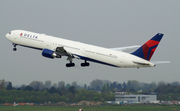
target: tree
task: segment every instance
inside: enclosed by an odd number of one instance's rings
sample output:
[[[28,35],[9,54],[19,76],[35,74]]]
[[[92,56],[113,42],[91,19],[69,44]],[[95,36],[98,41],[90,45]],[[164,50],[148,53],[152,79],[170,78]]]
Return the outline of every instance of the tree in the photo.
[[[137,88],[139,85],[139,81],[135,80],[131,80],[131,87],[135,89],[137,89]]]
[[[159,85],[155,90],[155,92],[158,92],[158,94],[162,93],[163,95],[164,91],[165,87],[166,89],[166,85],[164,83],[163,85]]]
[[[132,88],[131,84],[131,80],[128,80],[127,85],[127,89],[131,89]]]
[[[66,93],[66,89],[64,83],[61,87],[60,92],[59,94],[64,95]]]
[[[21,85],[20,89],[22,90],[27,86],[24,84],[22,85]]]
[[[107,91],[109,91],[109,83],[107,83]]]
[[[132,88],[130,89],[129,90],[129,91],[134,93],[135,92],[137,91],[133,88]]]
[[[52,94],[57,93],[57,91],[55,87],[51,87],[48,91],[50,91],[48,92]]]
[[[84,89],[87,89],[87,85],[85,83],[84,85]]]
[[[102,90],[101,89],[101,87],[100,86],[96,86],[95,90],[98,91]]]
[[[169,83],[164,90],[164,93],[168,94],[169,93],[173,93],[174,91],[173,85],[172,87]]]
[[[110,86],[110,91],[114,91],[114,88],[112,83]]]
[[[106,85],[104,84],[102,88],[102,93],[105,93],[106,91]]]
[[[123,84],[123,89],[125,89],[126,91],[127,87],[127,86],[125,82]]]
[[[76,89],[77,85],[77,82],[75,80],[73,83],[72,81],[72,87],[73,85]]]
[[[57,88],[57,83],[55,83],[51,86]]]
[[[180,86],[176,86],[174,90],[174,93],[180,93]]]
[[[7,90],[12,90],[12,83],[10,81],[7,87]]]
[[[0,80],[0,90],[4,90],[4,88],[5,80],[3,79],[4,80]]]
[[[121,90],[122,89],[122,85],[120,84],[118,84],[117,87],[118,90]]]
[[[66,89],[67,89],[72,86],[70,84],[66,84]]]
[[[163,81],[159,81],[161,82],[158,82],[158,86],[163,86],[167,84]]]
[[[117,84],[118,83],[114,82],[112,84],[115,89],[117,88]]]
[[[34,90],[31,86],[27,86],[22,90],[25,91],[33,91]]]
[[[74,96],[76,92],[76,90],[74,86],[73,86],[72,86],[68,88],[68,92],[69,90]]]
[[[98,89],[101,89],[103,85],[104,85],[102,80],[96,79],[97,80],[93,80],[90,84],[90,87],[94,89],[96,89],[99,85],[100,88]]]
[[[180,84],[178,81],[174,81],[176,82],[172,82],[171,85],[174,86],[179,86]]]
[[[33,87],[35,90],[41,90],[45,87],[44,86],[43,82],[39,81],[34,81],[30,83],[29,86]]]
[[[133,89],[131,88],[137,89],[139,85],[139,82],[136,80],[128,80],[127,84],[127,88],[128,90]]]
[[[152,91],[153,92],[156,88],[157,87],[155,82],[152,82],[149,86],[149,91]]]

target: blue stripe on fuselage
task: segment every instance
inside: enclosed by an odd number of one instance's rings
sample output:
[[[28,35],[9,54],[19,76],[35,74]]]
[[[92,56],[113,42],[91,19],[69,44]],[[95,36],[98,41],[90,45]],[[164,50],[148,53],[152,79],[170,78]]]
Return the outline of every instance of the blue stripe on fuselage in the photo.
[[[19,45],[20,46],[30,48],[32,49],[43,50],[42,48],[39,48],[27,46],[23,45]],[[19,44],[15,44],[17,45]]]
[[[96,62],[96,63],[104,64],[104,65],[113,66],[113,67],[119,67],[114,65],[112,65],[113,64],[105,63],[106,62],[98,61],[99,60],[92,59],[87,57],[84,57],[76,54],[73,54],[79,57],[80,59],[87,60],[87,61]],[[120,68],[120,67],[119,68]]]
[[[80,59],[89,61],[98,63],[110,66],[117,67],[119,66],[117,66],[107,63],[93,59],[86,57],[81,56],[76,54],[73,54],[79,57]],[[21,46],[34,49],[41,50],[43,49],[41,48],[37,48],[28,46],[20,45],[18,46]],[[17,45],[18,45],[18,44],[17,43]],[[120,68],[121,67],[119,67],[119,68]]]

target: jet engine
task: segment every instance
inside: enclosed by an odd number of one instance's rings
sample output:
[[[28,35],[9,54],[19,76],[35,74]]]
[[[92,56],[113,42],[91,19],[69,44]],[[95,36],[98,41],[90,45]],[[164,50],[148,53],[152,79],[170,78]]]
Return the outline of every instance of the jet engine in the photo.
[[[42,56],[53,59],[54,58],[61,58],[61,55],[57,55],[53,50],[47,49],[43,49],[42,54]]]

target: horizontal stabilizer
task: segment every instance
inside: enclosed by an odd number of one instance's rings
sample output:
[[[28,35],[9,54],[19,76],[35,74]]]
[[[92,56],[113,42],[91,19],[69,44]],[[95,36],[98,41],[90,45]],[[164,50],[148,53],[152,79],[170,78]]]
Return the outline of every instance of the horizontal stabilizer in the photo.
[[[137,62],[133,61],[133,63],[141,65],[151,65],[149,63]]]
[[[152,63],[157,64],[170,63],[172,62],[168,61],[151,61]]]

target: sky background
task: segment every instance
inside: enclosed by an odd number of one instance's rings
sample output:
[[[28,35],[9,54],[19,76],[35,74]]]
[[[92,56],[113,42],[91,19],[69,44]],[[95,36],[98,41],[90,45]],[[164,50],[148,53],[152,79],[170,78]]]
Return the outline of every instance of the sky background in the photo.
[[[88,0],[90,1],[84,0],[0,0],[0,51],[1,49],[0,58],[0,79],[4,79],[7,81],[11,81],[13,85],[17,85],[28,84],[33,81],[40,81],[44,82],[49,79],[53,83],[57,83],[64,80],[66,84],[75,81],[79,84],[85,84],[89,85],[94,79],[109,80],[112,82],[116,81],[120,83],[126,82],[129,80],[136,80],[147,83],[163,81],[168,82],[180,81],[179,65],[180,61],[179,57],[180,53],[179,49],[180,47],[180,0]],[[154,68],[142,68],[138,69],[134,68],[117,68],[90,62],[90,67],[83,68],[79,65],[83,60],[74,60],[76,66],[73,68],[66,68],[65,64],[68,62],[67,57],[63,57],[60,59],[50,59],[42,57],[41,51],[17,46],[18,50],[14,53],[12,43],[5,38],[5,34],[16,29],[20,29],[54,36],[95,45],[109,48],[136,45],[141,45],[144,43],[157,33],[163,33],[164,37],[158,47],[151,60],[167,60],[171,61],[171,64],[162,64],[158,65]]]

